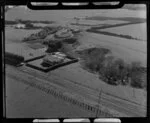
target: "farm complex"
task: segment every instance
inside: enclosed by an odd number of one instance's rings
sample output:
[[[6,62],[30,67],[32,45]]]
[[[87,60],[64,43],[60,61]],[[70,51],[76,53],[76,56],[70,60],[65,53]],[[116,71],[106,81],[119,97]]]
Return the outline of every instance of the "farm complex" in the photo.
[[[118,10],[80,10],[46,11],[39,11],[39,12],[18,6],[7,10],[5,24],[5,45],[6,97],[6,115],[9,117],[63,117],[114,117],[146,117],[147,87],[147,60],[146,9],[140,8],[135,10],[127,6]],[[29,114],[28,111],[32,110]]]

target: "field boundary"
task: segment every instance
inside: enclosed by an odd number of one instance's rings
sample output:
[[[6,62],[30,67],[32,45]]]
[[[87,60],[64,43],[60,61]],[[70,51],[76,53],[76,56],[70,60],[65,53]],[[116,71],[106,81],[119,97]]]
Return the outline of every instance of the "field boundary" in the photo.
[[[124,26],[129,25],[142,23],[146,23],[144,22],[131,22],[127,23],[124,23],[120,24],[110,25],[99,27],[92,27],[92,28],[87,30],[88,32],[92,32],[94,30],[104,29],[111,28]]]
[[[131,36],[129,35],[118,34],[105,31],[91,30],[93,31],[89,31],[91,32],[99,34],[107,35],[116,37],[128,39],[132,40],[143,41],[147,41],[145,40],[139,39]]]

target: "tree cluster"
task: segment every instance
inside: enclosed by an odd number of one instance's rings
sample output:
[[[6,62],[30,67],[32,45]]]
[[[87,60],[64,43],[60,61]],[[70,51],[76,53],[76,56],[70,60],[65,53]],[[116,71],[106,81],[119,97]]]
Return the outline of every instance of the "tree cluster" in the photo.
[[[97,49],[99,48],[90,48],[92,49],[87,49],[83,51],[80,54],[81,58],[83,58],[84,62],[84,67],[91,71],[95,73],[95,72],[99,74],[99,78],[103,80],[105,82],[109,84],[116,85],[120,85],[118,84],[125,85],[129,85],[136,88],[146,88],[146,72],[144,72],[147,69],[143,67],[142,67],[140,63],[138,62],[132,62],[131,64],[127,64],[123,59],[115,58],[114,56],[110,55],[109,56],[110,52],[108,49],[103,48]],[[143,70],[144,68],[144,71]]]

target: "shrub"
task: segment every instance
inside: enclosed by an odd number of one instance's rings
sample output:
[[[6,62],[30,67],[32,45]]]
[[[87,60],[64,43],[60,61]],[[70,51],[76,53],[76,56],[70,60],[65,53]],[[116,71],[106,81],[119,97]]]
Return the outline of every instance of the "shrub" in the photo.
[[[8,25],[14,25],[18,23],[15,21],[5,20],[5,24]]]
[[[27,28],[33,28],[35,26],[31,23],[26,23],[25,26]]]
[[[63,39],[63,42],[70,44],[76,43],[77,39],[75,38],[66,38],[68,39]]]

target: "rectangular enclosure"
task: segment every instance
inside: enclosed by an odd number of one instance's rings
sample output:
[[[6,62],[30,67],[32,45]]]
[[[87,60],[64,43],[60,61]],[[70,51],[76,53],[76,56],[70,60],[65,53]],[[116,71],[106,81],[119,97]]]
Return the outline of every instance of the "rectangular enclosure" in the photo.
[[[26,65],[28,66],[36,69],[44,72],[48,72],[52,70],[56,69],[63,66],[68,65],[73,63],[78,62],[78,59],[76,59],[72,57],[66,56],[66,57],[61,63],[57,63],[53,65],[48,64],[50,65],[46,64],[44,65],[46,66],[42,65],[43,61],[43,57],[45,56],[41,57],[37,59],[31,61],[30,59],[29,63],[28,61]]]

